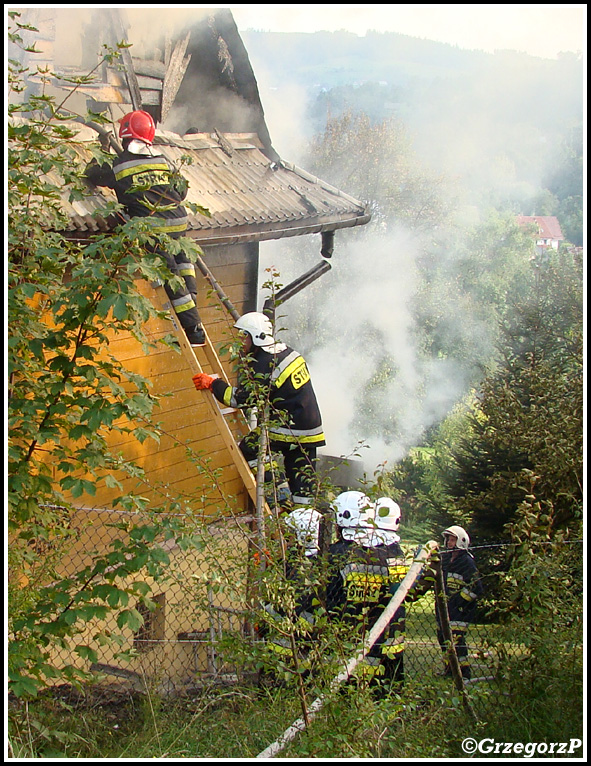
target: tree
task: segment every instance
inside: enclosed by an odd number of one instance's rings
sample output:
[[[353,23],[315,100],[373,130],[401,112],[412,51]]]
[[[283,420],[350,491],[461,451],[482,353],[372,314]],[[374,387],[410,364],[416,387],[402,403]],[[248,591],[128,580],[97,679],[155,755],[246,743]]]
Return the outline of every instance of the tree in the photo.
[[[582,515],[583,359],[583,338],[582,263],[568,254],[552,254],[549,262],[532,261],[527,293],[518,285],[508,294],[508,305],[502,318],[503,341],[498,365],[484,380],[479,396],[478,418],[472,418],[471,438],[458,443],[454,455],[454,471],[448,482],[448,494],[475,530],[485,537],[500,536],[530,492],[524,472],[533,472],[536,477],[536,499],[552,509],[552,528],[579,527]]]
[[[368,230],[377,229],[383,232],[391,229],[394,223],[418,232],[428,229],[442,222],[453,204],[444,176],[437,176],[421,166],[411,149],[409,138],[401,122],[394,119],[384,120],[374,124],[365,113],[349,111],[340,117],[329,119],[323,132],[311,141],[309,160],[311,171],[368,203],[372,214],[372,224]]]
[[[142,325],[156,311],[137,289],[137,279],[167,279],[170,275],[159,261],[146,255],[144,245],[150,236],[147,224],[139,218],[120,227],[112,234],[96,236],[86,243],[69,239],[62,197],[66,188],[71,202],[85,195],[75,130],[64,115],[65,101],[58,104],[43,91],[53,74],[46,70],[36,72],[42,83],[39,93],[26,92],[25,78],[29,73],[15,60],[9,61],[8,182],[8,374],[8,438],[9,626],[9,674],[12,690],[18,695],[33,694],[53,676],[76,677],[73,666],[57,671],[50,658],[51,645],[60,645],[95,618],[116,612],[119,627],[137,628],[143,620],[133,604],[137,601],[153,607],[144,577],[124,584],[119,578],[143,571],[161,578],[168,556],[156,542],[184,534],[182,526],[165,518],[153,524],[134,522],[124,525],[129,542],[118,544],[68,579],[56,575],[56,565],[66,554],[70,538],[76,533],[70,526],[75,498],[95,492],[95,480],[102,476],[110,487],[121,486],[114,473],[138,474],[138,467],[108,450],[106,434],[117,429],[140,441],[158,436],[149,419],[155,402],[146,380],[128,371],[109,354],[108,339],[112,330],[129,332],[148,347]],[[129,511],[144,510],[143,498],[122,494],[114,505]],[[17,13],[11,13],[10,41],[22,44]],[[91,645],[76,650],[86,661],[97,656]],[[102,156],[98,141],[93,149],[97,158]],[[113,208],[100,211],[106,218]],[[148,424],[138,428],[138,418]]]

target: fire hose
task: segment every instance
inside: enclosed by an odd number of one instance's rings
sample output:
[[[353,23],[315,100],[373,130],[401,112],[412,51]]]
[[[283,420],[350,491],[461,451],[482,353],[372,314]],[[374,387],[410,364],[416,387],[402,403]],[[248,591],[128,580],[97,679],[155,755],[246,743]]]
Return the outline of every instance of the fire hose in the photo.
[[[430,541],[420,549],[406,575],[398,587],[394,595],[364,640],[362,647],[356,655],[348,661],[344,668],[333,680],[330,685],[329,691],[334,691],[341,683],[349,678],[356,667],[364,658],[392,619],[415,582],[423,570],[430,556],[439,547],[435,541]],[[306,727],[306,722],[304,718],[299,718],[274,742],[258,754],[255,758],[273,758],[278,753]],[[322,695],[314,700],[308,710],[308,723],[317,715],[325,703],[327,695]]]

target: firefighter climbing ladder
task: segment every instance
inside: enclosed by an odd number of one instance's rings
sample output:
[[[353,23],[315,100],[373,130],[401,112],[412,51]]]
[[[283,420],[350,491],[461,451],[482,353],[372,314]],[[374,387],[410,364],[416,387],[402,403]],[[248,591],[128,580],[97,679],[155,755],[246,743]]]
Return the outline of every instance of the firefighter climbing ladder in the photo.
[[[211,391],[204,391],[206,403],[235,465],[250,497],[256,508],[257,500],[257,491],[255,478],[239,448],[234,435],[228,423],[227,415],[236,414],[239,422],[243,423],[243,432],[246,433],[246,423],[241,413],[229,408],[223,409],[220,405]],[[194,374],[203,372],[203,362],[207,362],[213,372],[221,377],[226,377],[220,360],[214,347],[205,330],[206,343],[204,347],[200,348],[191,347],[162,286],[155,287],[160,305],[164,310],[168,310],[172,323],[173,329],[185,358]]]

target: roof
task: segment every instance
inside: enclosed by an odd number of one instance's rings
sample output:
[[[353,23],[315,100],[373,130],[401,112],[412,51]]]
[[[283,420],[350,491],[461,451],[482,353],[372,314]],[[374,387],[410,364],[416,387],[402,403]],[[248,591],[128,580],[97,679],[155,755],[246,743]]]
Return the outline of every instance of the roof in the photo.
[[[519,215],[516,220],[521,227],[528,224],[535,224],[538,228],[538,237],[543,239],[564,240],[564,239],[558,219],[553,216],[527,216]]]
[[[187,234],[200,244],[229,244],[259,241],[332,230],[366,224],[371,216],[364,204],[327,183],[284,161],[274,162],[263,152],[263,147],[256,134],[222,134],[198,133],[183,136],[157,130],[154,145],[166,158],[178,164],[183,155],[190,157],[193,164],[183,166],[182,173],[190,183],[186,200],[208,209],[212,217],[188,212],[189,226]],[[65,194],[62,203],[70,218],[69,233],[83,237],[91,233],[110,230],[116,222],[95,215],[107,200],[116,200],[114,192],[107,187],[90,188],[86,200],[70,202]],[[81,145],[78,151],[82,167],[91,161],[91,154],[84,147],[84,142],[96,139],[96,133],[89,128],[75,125]]]

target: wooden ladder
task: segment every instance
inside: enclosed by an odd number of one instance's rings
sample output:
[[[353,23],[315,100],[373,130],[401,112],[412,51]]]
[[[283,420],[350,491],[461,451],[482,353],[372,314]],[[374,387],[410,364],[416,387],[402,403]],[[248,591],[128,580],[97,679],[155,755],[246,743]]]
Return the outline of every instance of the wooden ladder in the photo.
[[[246,420],[242,411],[231,408],[223,408],[210,390],[204,390],[203,394],[212,417],[217,426],[234,464],[255,507],[257,502],[256,479],[238,446],[235,435],[232,431],[228,422],[228,417],[234,417],[234,422],[239,424],[238,428],[244,436],[248,430]],[[204,372],[202,362],[206,361],[212,372],[227,380],[227,375],[215,349],[205,329],[205,347],[192,348],[162,285],[155,288],[162,309],[168,311],[172,323],[173,333],[178,341],[184,356],[194,374]]]

